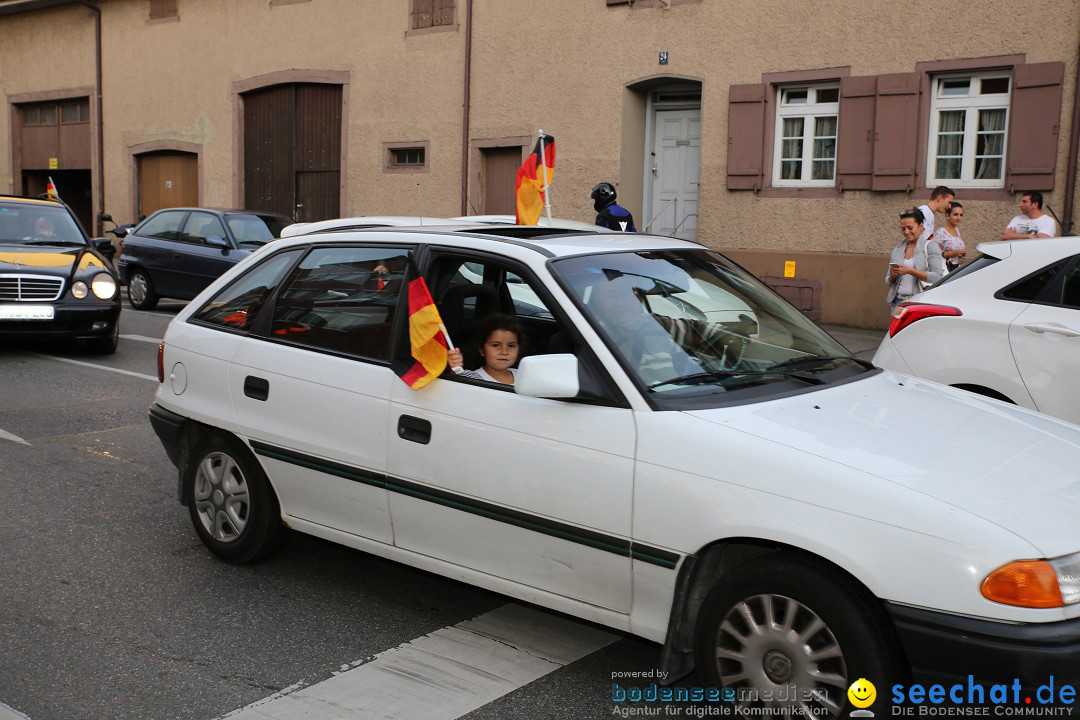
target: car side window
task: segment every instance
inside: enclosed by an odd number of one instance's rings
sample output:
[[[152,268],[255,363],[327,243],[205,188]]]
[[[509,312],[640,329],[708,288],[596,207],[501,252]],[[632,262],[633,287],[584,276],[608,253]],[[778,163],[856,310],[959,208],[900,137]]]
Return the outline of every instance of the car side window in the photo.
[[[1043,290],[1063,268],[1068,261],[1067,259],[1042,269],[999,291],[998,296],[1002,299],[1026,302],[1033,302]]]
[[[186,213],[182,211],[166,211],[149,218],[138,230],[135,234],[150,237],[174,241],[179,240],[181,225]]]
[[[1080,309],[1080,260],[1078,260],[1068,272],[1064,279],[1062,292],[1061,305],[1065,307]]]
[[[210,300],[193,316],[193,320],[237,330],[248,330],[273,290],[280,282],[302,252],[302,247],[277,254],[261,263],[234,281]]]
[[[206,237],[215,236],[227,240],[227,236],[223,224],[218,217],[210,213],[192,212],[187,219],[181,239],[184,242],[196,244],[206,244]]]
[[[390,360],[392,329],[407,266],[407,251],[395,248],[349,247],[314,248],[299,264],[286,281],[275,308],[271,331],[274,337],[305,346],[355,356],[385,360]]]

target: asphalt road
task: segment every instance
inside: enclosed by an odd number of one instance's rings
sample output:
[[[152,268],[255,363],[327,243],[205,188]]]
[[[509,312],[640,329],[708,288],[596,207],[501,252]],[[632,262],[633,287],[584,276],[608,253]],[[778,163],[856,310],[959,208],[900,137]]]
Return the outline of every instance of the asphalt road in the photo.
[[[414,639],[513,603],[511,599],[305,536],[294,535],[281,555],[264,563],[237,568],[214,559],[197,539],[185,508],[176,501],[176,476],[146,418],[156,387],[156,343],[181,304],[165,303],[155,312],[122,311],[120,348],[115,355],[99,357],[68,347],[0,346],[0,548],[0,719],[19,717],[4,705],[33,719],[214,719],[301,684],[310,687]],[[612,643],[461,716],[469,719],[612,717],[611,683],[614,672],[650,671],[659,665],[660,646],[617,633]]]

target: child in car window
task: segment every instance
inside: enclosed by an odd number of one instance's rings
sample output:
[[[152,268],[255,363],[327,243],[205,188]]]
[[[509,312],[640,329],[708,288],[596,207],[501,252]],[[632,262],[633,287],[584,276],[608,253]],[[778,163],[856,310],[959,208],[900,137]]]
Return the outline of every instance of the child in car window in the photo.
[[[476,370],[465,369],[461,375],[470,378],[510,385],[514,384],[516,377],[516,369],[512,367],[517,362],[520,350],[522,334],[520,324],[516,318],[508,315],[496,314],[486,318],[481,325],[478,337],[477,353],[482,359],[482,365]],[[453,368],[462,367],[462,352],[456,348],[449,351],[448,364]]]

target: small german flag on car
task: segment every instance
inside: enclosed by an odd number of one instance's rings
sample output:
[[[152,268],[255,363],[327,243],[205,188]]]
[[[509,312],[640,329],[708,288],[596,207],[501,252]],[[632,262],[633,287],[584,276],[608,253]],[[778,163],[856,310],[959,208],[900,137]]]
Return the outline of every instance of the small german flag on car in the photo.
[[[407,286],[409,315],[410,355],[399,358],[393,364],[393,369],[409,387],[415,390],[421,389],[442,373],[447,365],[448,349],[446,331],[433,299],[424,279],[409,258],[409,273],[412,277]]]

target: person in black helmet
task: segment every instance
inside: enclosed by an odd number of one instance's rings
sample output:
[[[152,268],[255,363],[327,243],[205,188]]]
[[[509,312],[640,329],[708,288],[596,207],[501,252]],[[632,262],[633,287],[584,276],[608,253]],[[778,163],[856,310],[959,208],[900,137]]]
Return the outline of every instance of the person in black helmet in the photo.
[[[637,233],[631,213],[616,203],[616,192],[614,186],[606,181],[596,185],[592,190],[590,196],[594,202],[594,207],[597,213],[595,224],[601,227],[616,231]]]

